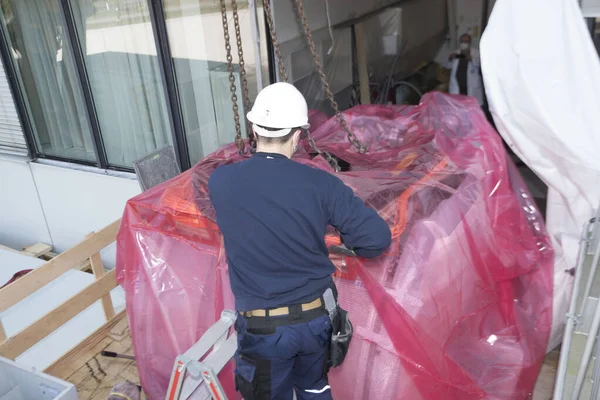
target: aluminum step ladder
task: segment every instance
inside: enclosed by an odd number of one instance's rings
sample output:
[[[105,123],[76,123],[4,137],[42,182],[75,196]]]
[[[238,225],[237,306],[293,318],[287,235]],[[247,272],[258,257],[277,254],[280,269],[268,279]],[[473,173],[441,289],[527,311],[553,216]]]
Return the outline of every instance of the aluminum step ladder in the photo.
[[[167,393],[165,400],[186,400],[193,395],[193,399],[204,400],[228,400],[218,379],[218,374],[233,357],[237,349],[237,335],[235,331],[229,333],[236,319],[236,312],[224,309],[219,320],[207,330],[200,340],[182,355],[178,356],[175,361]]]
[[[553,398],[555,400],[581,400],[585,399],[600,400],[600,348],[598,337],[600,330],[600,274],[598,268],[600,261],[600,206],[595,217],[588,222],[584,228],[582,236],[570,306],[568,310],[565,331],[563,338]]]

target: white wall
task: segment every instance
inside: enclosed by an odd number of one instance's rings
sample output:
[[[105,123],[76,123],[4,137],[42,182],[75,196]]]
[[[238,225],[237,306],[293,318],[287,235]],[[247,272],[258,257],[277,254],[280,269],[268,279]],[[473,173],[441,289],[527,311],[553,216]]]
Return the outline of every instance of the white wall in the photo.
[[[457,10],[456,14],[457,18],[456,25],[457,23],[457,35],[460,39],[460,34],[469,33],[473,38],[473,46],[479,49],[479,41],[481,37],[484,7],[484,0],[457,0]]]
[[[46,225],[45,219],[36,188],[29,165],[21,159],[7,157],[0,159],[0,244],[19,249],[38,242],[51,243],[50,233]]]
[[[122,177],[108,176],[101,171],[93,172],[46,164],[0,160],[0,183],[2,190],[0,197],[0,243],[14,248],[21,248],[39,242],[51,244],[56,252],[62,252],[84,239],[85,235],[92,231],[97,231],[121,216],[127,200],[141,192],[138,183],[133,174],[126,174]],[[114,245],[102,254],[107,266],[114,266]]]
[[[600,0],[582,0],[581,6],[584,17],[599,17],[600,15]]]
[[[440,50],[435,61],[441,64],[448,62],[448,56],[458,48],[458,41],[461,35],[465,33],[471,34],[473,38],[473,46],[478,49],[482,31],[484,7],[486,1],[487,5],[488,18],[491,13],[496,0],[449,0],[449,5],[455,8],[455,19],[450,21],[451,15],[448,16],[449,20],[449,29],[454,32],[450,32],[445,44]],[[451,43],[452,34],[456,36],[457,43]]]
[[[338,0],[328,0],[331,23],[334,25],[350,20],[361,17],[371,12],[398,2],[398,0],[362,0],[358,1]],[[278,41],[282,43],[293,39],[304,34],[297,20],[296,13],[293,7],[293,2],[288,0],[284,1],[272,1],[272,7],[274,15]],[[328,26],[327,22],[326,5],[325,0],[303,0],[304,8],[311,30],[318,30]]]

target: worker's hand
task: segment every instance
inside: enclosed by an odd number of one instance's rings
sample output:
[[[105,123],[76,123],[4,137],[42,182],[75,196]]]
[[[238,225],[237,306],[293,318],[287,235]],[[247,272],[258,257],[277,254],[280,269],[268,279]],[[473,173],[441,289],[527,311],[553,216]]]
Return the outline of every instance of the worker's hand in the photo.
[[[344,256],[343,254],[335,253],[330,253],[329,256],[329,258],[334,264],[343,262]]]

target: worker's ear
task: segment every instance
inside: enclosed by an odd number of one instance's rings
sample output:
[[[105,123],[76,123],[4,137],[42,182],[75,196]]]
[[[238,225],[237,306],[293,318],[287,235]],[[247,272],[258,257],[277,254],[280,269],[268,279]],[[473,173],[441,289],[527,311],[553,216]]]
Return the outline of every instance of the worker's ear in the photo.
[[[300,136],[302,133],[302,129],[297,129],[293,136],[293,139],[294,143],[298,143],[300,138]]]

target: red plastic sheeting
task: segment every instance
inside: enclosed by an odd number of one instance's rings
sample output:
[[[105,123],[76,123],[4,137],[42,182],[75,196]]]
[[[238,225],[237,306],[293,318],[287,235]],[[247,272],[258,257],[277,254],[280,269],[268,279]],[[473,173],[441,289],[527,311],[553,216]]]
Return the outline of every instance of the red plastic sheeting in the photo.
[[[542,219],[524,183],[505,153],[500,139],[473,100],[434,93],[426,95],[418,107],[382,106],[358,106],[344,113],[352,130],[371,150],[362,156],[348,142],[338,122],[312,112],[313,135],[319,146],[350,163],[352,169],[338,176],[388,221],[393,233],[393,245],[385,254],[374,260],[352,259],[338,260],[337,282],[342,306],[349,310],[356,331],[346,362],[329,375],[335,399],[432,399],[526,399],[532,391],[547,345],[552,316],[553,252]],[[209,175],[217,166],[242,160],[232,145],[212,154],[184,174],[128,201],[118,238],[118,278],[127,293],[127,307],[142,386],[152,399],[164,398],[175,355],[185,352],[219,316],[222,309],[234,307],[229,285],[226,258],[206,188]],[[297,161],[325,169],[329,168],[321,157],[310,160],[307,144],[296,155]],[[231,364],[220,376],[230,398],[240,398],[233,389]],[[331,231],[326,241],[335,243],[339,240]]]

